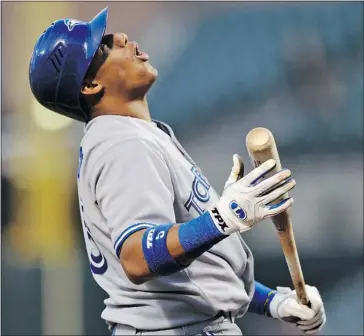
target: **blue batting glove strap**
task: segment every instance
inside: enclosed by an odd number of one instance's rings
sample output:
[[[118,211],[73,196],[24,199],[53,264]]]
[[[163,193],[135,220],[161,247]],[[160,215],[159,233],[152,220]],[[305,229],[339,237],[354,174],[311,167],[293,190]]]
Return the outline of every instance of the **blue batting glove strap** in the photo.
[[[272,316],[270,312],[270,304],[276,293],[276,291],[275,290],[271,290],[268,294],[268,296],[265,301],[264,303],[264,307],[263,312],[265,316],[272,317]]]
[[[275,295],[276,291],[269,288],[256,281],[255,282],[255,290],[254,295],[249,307],[249,312],[270,317],[272,317],[269,309],[270,305],[270,303]]]
[[[187,266],[183,266],[177,263],[170,254],[166,242],[169,229],[172,227],[172,223],[167,225],[159,225],[150,229],[146,230],[143,236],[142,241],[142,246],[144,257],[148,265],[150,271],[155,274],[161,276],[167,276],[179,271],[185,268]]]
[[[228,236],[220,232],[217,228],[211,217],[210,213],[207,211],[200,216],[180,225],[178,233],[179,241],[185,252],[188,257],[196,258],[208,250],[214,245],[222,240]]]

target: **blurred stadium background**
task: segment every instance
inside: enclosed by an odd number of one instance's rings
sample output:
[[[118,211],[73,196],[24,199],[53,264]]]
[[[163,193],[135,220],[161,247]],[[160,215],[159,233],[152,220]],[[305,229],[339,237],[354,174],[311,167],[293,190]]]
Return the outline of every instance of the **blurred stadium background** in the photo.
[[[2,124],[1,227],[2,231],[1,326],[3,335],[81,335],[105,335],[108,331],[100,316],[105,295],[96,285],[89,270],[80,229],[75,176],[78,157],[78,145],[83,133],[83,125],[46,111],[32,98],[28,83],[28,65],[36,38],[54,20],[64,17],[89,20],[108,3],[110,10],[108,32],[124,31],[150,54],[152,63],[158,68],[160,76],[148,97],[154,118],[168,122],[219,193],[231,168],[231,155],[236,152],[241,153],[249,170],[250,166],[245,147],[245,136],[252,127],[262,126],[271,129],[276,138],[284,165],[292,169],[298,182],[293,194],[296,201],[293,208],[294,228],[306,281],[320,288],[326,306],[328,321],[322,335],[363,335],[363,4],[359,2],[282,3],[130,2],[109,3],[93,2],[4,2],[2,6]],[[256,278],[270,286],[291,284],[287,268],[272,224],[266,221],[244,236],[255,254]],[[297,334],[295,328],[264,318],[247,314],[239,323],[245,335]]]

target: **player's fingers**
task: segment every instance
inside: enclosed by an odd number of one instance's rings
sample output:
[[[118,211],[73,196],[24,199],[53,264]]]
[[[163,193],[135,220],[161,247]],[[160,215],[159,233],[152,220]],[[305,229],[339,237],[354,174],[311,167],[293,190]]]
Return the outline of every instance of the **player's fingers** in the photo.
[[[244,175],[244,164],[242,158],[237,154],[235,154],[233,158],[234,162],[234,166],[238,166],[239,168],[239,170],[237,176],[237,180],[240,180]]]
[[[288,294],[292,292],[291,288],[289,287],[285,287],[277,286],[276,288],[279,293],[284,294]]]
[[[255,185],[254,190],[254,194],[258,196],[259,195],[263,195],[267,194],[274,189],[278,188],[281,184],[291,176],[291,171],[288,169],[283,169],[272,176],[261,182]]]
[[[318,334],[321,329],[322,328],[318,328],[318,329],[311,330],[309,331],[305,331],[304,333],[309,335],[313,335]]]
[[[296,181],[293,179],[288,179],[281,183],[280,186],[267,193],[263,198],[263,203],[265,204],[269,204],[273,202],[281,197],[296,186]]]
[[[317,332],[324,323],[325,322],[322,316],[321,317],[318,321],[317,321],[311,324],[306,326],[300,325],[297,324],[297,327],[301,330],[308,333],[311,332]]]
[[[322,321],[322,323],[318,325],[318,326],[313,329],[307,330],[303,332],[306,334],[316,334],[322,329],[326,322],[326,315],[324,315]]]
[[[284,309],[286,313],[285,315],[287,315],[297,317],[302,320],[311,320],[314,316],[315,314],[313,310],[304,305],[298,303],[295,299],[291,298],[286,299],[286,300]]]
[[[230,177],[231,176],[233,180],[233,182],[234,182],[238,181],[244,174],[244,165],[242,159],[238,154],[234,154],[233,157],[233,165],[231,173]]]
[[[315,323],[320,320],[321,321],[324,313],[323,309],[320,309],[317,313],[313,318],[314,319],[308,320],[301,320],[296,323],[304,329],[301,330],[304,330],[311,329],[314,323]]]
[[[304,325],[298,325],[297,323],[297,327],[301,330],[305,332],[308,331],[313,331],[319,329],[323,324],[323,320],[321,317],[321,319],[310,325],[302,326]]]
[[[233,166],[229,177],[226,183],[225,184],[225,188],[227,188],[230,184],[234,183],[243,177],[244,173],[244,166],[243,162],[241,158],[238,154],[234,154],[233,157]]]
[[[288,209],[293,203],[293,198],[286,198],[282,200],[279,203],[268,206],[265,206],[265,213],[266,213],[264,217],[265,218],[277,215],[282,212]]]
[[[276,163],[273,159],[269,159],[256,168],[254,169],[241,180],[241,183],[248,186],[252,186],[256,183],[263,177],[275,168],[276,164]]]
[[[306,285],[306,290],[309,300],[311,304],[311,308],[315,311],[316,311],[320,310],[323,305],[322,299],[317,288],[313,286]]]

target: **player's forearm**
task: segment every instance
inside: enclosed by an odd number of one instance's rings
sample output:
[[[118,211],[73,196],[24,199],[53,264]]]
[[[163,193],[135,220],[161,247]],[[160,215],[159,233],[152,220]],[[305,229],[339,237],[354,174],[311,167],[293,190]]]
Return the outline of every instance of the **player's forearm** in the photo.
[[[152,275],[149,270],[148,266],[144,258],[143,253],[142,247],[141,243],[143,235],[146,231],[145,229],[135,233],[128,238],[125,242],[120,252],[120,262],[129,280],[136,284],[140,284],[148,280]]]
[[[126,274],[131,281],[136,284],[141,284],[157,276],[170,275],[185,268],[199,256],[227,236],[220,232],[212,221],[210,213],[208,211],[199,217],[185,223],[170,225],[160,225],[153,228],[136,232],[127,239],[123,245],[120,252],[120,261]]]

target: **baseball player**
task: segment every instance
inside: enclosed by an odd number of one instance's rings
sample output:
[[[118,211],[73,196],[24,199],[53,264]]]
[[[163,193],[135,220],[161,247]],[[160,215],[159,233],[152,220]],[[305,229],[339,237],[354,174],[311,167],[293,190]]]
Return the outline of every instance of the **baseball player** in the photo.
[[[254,280],[253,255],[240,235],[265,218],[275,215],[289,208],[293,202],[292,198],[284,199],[277,204],[271,203],[296,186],[289,170],[285,169],[268,178],[263,177],[275,167],[275,161],[269,160],[243,177],[243,165],[238,155],[233,155],[233,168],[220,197],[195,163],[175,137],[172,129],[164,123],[151,118],[146,97],[147,92],[157,78],[157,70],[150,64],[148,55],[123,33],[105,34],[108,11],[106,7],[90,22],[65,19],[56,21],[42,33],[35,46],[29,69],[30,85],[35,98],[43,105],[53,111],[85,123],[85,134],[81,142],[77,175],[80,209],[85,240],[92,273],[97,283],[108,295],[102,315],[113,335],[242,335],[234,320],[248,311],[281,320],[293,321],[306,334],[316,333],[324,326],[326,318],[323,304],[317,288],[306,285],[311,307],[298,304],[295,290],[279,287],[273,290]]]

